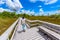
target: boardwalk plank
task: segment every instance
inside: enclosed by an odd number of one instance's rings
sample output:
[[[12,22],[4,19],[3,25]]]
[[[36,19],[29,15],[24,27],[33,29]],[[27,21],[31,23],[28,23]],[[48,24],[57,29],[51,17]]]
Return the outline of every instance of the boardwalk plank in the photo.
[[[38,32],[37,33],[38,29],[34,27],[34,28],[29,29],[28,28],[26,32],[24,32],[18,33],[16,30],[16,33],[13,39],[14,40],[45,40]],[[18,29],[17,28],[17,30],[18,30]]]

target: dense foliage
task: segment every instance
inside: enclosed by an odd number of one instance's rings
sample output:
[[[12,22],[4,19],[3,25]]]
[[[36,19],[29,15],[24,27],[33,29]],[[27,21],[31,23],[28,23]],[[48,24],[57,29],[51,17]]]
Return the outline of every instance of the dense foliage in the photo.
[[[18,17],[22,17],[23,16],[28,19],[33,20],[41,20],[49,22],[56,24],[60,24],[60,14],[56,14],[47,16],[41,15],[43,16],[39,16],[29,15],[25,13],[18,14],[18,12],[16,15],[16,12],[9,12],[5,11],[1,13],[0,11],[0,35],[8,28],[9,28],[10,25],[16,20],[17,20]],[[1,33],[1,31],[2,31],[2,32]]]
[[[54,14],[49,16],[52,18],[59,18],[60,20],[60,14]]]
[[[0,35],[6,31],[4,30],[7,30],[13,22],[17,20],[18,17],[16,13],[14,12],[9,12],[3,11],[5,12],[0,13]]]
[[[9,12],[5,11],[1,13],[0,12],[0,17],[4,17],[2,18],[6,17],[13,18],[17,18],[18,16],[19,15],[14,12]]]

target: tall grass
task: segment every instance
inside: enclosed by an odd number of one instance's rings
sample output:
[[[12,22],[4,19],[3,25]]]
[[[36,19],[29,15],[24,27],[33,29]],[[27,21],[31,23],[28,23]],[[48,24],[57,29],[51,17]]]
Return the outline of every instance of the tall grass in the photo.
[[[60,14],[56,14],[58,15],[55,14],[54,15],[46,16],[34,16],[26,17],[27,19],[34,20],[40,20],[52,23],[57,24],[59,24],[60,26]]]
[[[19,17],[22,17],[23,16],[28,19],[33,20],[40,20],[50,22],[55,24],[59,24],[60,26],[60,14],[56,14],[48,16],[45,16],[41,15],[43,16],[38,16],[30,15],[23,13],[25,14],[17,14],[14,12],[9,12],[3,11],[5,12],[0,13],[0,36],[3,32],[4,34],[4,31],[8,29],[11,24]]]
[[[9,27],[18,17],[18,16],[14,14],[16,13],[12,13],[4,11],[5,12],[0,13],[0,35],[4,33],[6,29],[7,30]]]

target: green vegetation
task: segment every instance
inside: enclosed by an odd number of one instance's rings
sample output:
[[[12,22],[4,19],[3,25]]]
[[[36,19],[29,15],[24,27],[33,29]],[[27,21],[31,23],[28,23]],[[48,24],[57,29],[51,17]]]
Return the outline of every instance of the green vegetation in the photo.
[[[0,13],[0,36],[4,31],[5,33],[5,29],[6,31],[12,23],[19,17],[15,15],[16,14],[12,12],[12,13],[4,11],[5,12]]]
[[[3,18],[5,19],[1,18],[0,19],[0,36],[8,27],[9,29],[9,27],[16,19],[17,18],[12,19],[14,18]]]
[[[5,12],[0,13],[0,35],[7,29],[8,29],[11,24],[19,17],[22,17],[23,16],[28,19],[33,20],[40,20],[50,22],[55,24],[59,24],[60,26],[60,14],[56,14],[47,16],[43,16],[42,14],[42,16],[38,16],[30,15],[23,13],[25,14],[20,13],[22,14],[17,14],[14,12],[9,12],[3,11]],[[33,22],[33,24],[34,24],[34,23]]]
[[[59,24],[60,26],[60,14],[57,15],[53,14],[55,15],[45,16],[34,16],[26,17],[27,19],[34,20],[40,20],[53,23],[55,24]]]
[[[14,12],[9,12],[3,11],[5,12],[0,13],[0,17],[5,18],[18,18],[18,14],[17,14]]]

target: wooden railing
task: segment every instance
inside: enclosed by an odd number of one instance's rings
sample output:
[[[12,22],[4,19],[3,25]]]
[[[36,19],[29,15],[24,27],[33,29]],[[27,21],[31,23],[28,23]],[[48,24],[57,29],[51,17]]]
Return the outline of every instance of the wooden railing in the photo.
[[[60,25],[55,24],[43,21],[39,20],[31,20],[25,19],[29,22],[40,22],[40,25],[45,27],[51,30],[56,32],[56,33],[60,34]],[[35,25],[35,24],[34,23],[34,25]]]
[[[60,30],[60,25],[55,24],[43,21],[39,20],[31,20],[25,19],[29,22],[40,22],[41,24],[49,26],[57,30]]]
[[[60,30],[59,32],[60,28],[60,25],[55,24],[43,21],[37,20],[31,20],[25,19],[29,22],[40,22],[41,24],[42,25],[37,28],[41,30],[39,31],[41,31],[49,36],[53,39],[56,40],[60,40]],[[48,26],[50,28],[47,28]],[[46,25],[47,27],[45,27]],[[44,25],[44,26],[43,27],[43,25]]]
[[[14,33],[12,34],[11,40],[13,39],[14,34],[15,34],[17,25],[16,26],[17,22],[19,27],[20,25],[20,18],[18,18],[6,31],[0,36],[0,40],[9,40],[9,36],[14,28],[15,27]],[[31,22],[39,22],[43,24],[43,25],[47,25],[59,30],[60,30],[60,25],[55,24],[46,22],[45,21],[35,20],[30,20],[26,19],[26,21]],[[30,27],[27,23],[25,24],[29,27]]]
[[[9,37],[14,28],[15,26],[16,28],[16,24],[17,24],[19,19],[17,19],[6,31],[0,36],[0,40],[9,40]]]

